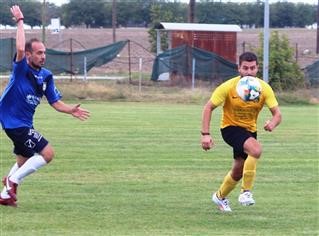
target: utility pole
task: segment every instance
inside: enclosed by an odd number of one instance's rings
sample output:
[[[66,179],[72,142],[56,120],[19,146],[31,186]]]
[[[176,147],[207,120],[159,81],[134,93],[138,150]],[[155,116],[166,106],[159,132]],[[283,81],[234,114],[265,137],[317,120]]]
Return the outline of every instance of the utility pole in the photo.
[[[316,48],[316,53],[319,54],[319,0],[318,0],[317,7],[317,41],[316,45],[317,43]]]
[[[112,0],[112,22],[113,38],[113,43],[117,42],[116,41],[116,33],[117,17],[116,0]]]
[[[269,35],[269,4],[268,0],[265,0],[264,3],[264,32],[263,51],[263,79],[267,84],[269,80],[268,76],[269,76]]]
[[[42,9],[42,19],[41,17],[42,23],[42,42],[45,43],[46,39],[45,31],[45,27],[46,11],[46,0],[43,0]]]
[[[194,23],[195,15],[195,2],[197,1],[193,0],[189,0],[189,4],[188,19],[188,23]]]

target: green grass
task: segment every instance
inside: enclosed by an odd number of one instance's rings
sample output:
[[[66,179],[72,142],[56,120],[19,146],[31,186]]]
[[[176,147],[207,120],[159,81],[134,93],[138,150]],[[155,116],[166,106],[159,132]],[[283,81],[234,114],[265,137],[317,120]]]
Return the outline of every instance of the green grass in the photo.
[[[259,139],[263,145],[263,155],[258,165],[257,176],[254,191],[256,205],[251,207],[242,207],[237,204],[239,187],[234,190],[230,196],[233,214],[221,214],[210,201],[211,192],[217,189],[231,165],[232,159],[231,150],[222,140],[218,131],[220,108],[214,116],[212,123],[212,130],[216,143],[216,148],[208,152],[201,151],[199,136],[202,105],[147,103],[98,103],[88,102],[83,105],[92,112],[91,119],[85,122],[76,121],[71,117],[55,112],[45,104],[40,106],[35,121],[35,126],[55,146],[56,156],[52,163],[29,177],[19,187],[19,208],[0,207],[0,236],[23,235],[164,235],[319,235],[318,147],[319,111],[318,106],[282,106],[283,122],[272,134],[259,129]],[[5,174],[14,161],[11,152],[11,144],[2,131],[0,147],[1,175]],[[265,108],[260,117],[260,128],[270,113]]]

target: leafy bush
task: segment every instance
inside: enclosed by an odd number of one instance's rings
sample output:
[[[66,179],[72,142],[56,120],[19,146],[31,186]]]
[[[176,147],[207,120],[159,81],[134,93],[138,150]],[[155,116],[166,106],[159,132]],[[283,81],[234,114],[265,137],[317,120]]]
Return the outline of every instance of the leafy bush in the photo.
[[[280,91],[291,90],[295,90],[299,88],[304,87],[305,81],[304,76],[301,70],[296,62],[294,58],[294,48],[290,47],[288,38],[284,35],[280,36],[278,31],[274,31],[271,35],[269,43],[269,83],[274,90]],[[260,68],[264,67],[263,66],[263,36],[261,33],[260,39],[260,43],[261,47],[257,49],[257,54],[259,58],[260,64]]]

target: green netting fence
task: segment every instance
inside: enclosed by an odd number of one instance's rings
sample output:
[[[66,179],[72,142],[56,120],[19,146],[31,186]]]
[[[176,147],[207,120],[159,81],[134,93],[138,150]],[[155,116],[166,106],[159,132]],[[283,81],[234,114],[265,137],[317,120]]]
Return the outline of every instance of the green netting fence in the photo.
[[[6,38],[4,39],[0,39],[0,72],[7,72],[12,70],[12,60],[16,51],[15,40],[16,39],[10,38]]]
[[[56,51],[58,50],[48,49],[46,51],[46,63],[45,67],[50,70],[55,74],[67,73],[70,74],[83,75],[94,67],[97,67],[105,64],[113,60],[117,56],[127,43],[129,41],[121,41],[105,46],[97,48],[80,51],[72,52]],[[7,72],[11,71],[12,67],[12,60],[15,53],[15,39],[11,38],[4,39],[0,39],[0,72]]]
[[[237,65],[231,62],[226,60],[218,55],[214,53],[206,51],[202,49],[197,48],[186,45],[182,45],[182,46],[168,50],[158,55],[155,60],[153,65],[153,69],[151,79],[155,81],[161,80],[161,74],[169,74],[169,78],[172,80],[175,77],[184,77],[186,80],[193,76],[196,80],[214,81],[219,80],[226,80],[231,77],[237,75],[238,73]]]
[[[311,87],[319,87],[319,60],[308,66],[304,69],[306,78],[308,81]]]

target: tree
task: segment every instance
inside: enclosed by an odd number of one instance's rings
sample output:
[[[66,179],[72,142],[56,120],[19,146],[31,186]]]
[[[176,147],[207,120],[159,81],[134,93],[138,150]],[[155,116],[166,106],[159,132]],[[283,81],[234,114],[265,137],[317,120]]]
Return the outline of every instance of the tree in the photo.
[[[274,31],[271,35],[269,43],[269,78],[269,83],[273,89],[281,91],[286,90],[293,90],[305,85],[304,84],[304,76],[301,70],[296,62],[294,58],[294,48],[290,47],[288,38],[284,35],[280,36],[278,31]],[[262,58],[263,60],[263,36],[261,33],[260,38],[260,43],[261,47],[257,49],[257,54],[260,62],[258,67],[263,68]]]
[[[9,8],[10,10],[9,4],[8,2],[4,2],[2,3],[1,1],[0,8],[0,24],[5,25],[12,25],[16,23],[12,20],[11,14]]]
[[[197,18],[199,23],[219,24],[221,24],[225,23],[224,8],[223,3],[219,2],[210,2],[206,1],[208,2],[199,3],[197,6]]]
[[[50,19],[55,18],[61,18],[61,8],[56,6],[56,5],[51,3],[47,3],[46,6],[47,6],[46,13],[46,18],[47,20],[46,24],[51,24]]]
[[[80,4],[76,4],[75,1],[72,1],[68,4],[66,4],[62,6],[62,19],[61,21],[66,28],[67,26],[67,28],[73,25],[80,25],[84,22],[82,22],[81,10],[81,6]]]
[[[105,5],[103,0],[98,0],[92,1],[88,4],[86,0],[71,0],[69,4],[62,5],[63,9],[63,15],[62,13],[63,22],[67,28],[68,27],[74,25],[78,25],[85,24],[86,28],[95,27],[99,27],[104,20]]]
[[[278,27],[282,28],[283,27],[292,27],[293,25],[294,15],[296,14],[296,10],[294,6],[295,5],[294,3],[286,2],[276,2],[278,3],[271,4],[270,7],[270,26],[273,27]]]
[[[293,23],[294,27],[304,27],[308,25],[312,25],[314,23],[315,11],[313,7],[311,5],[302,3],[299,3],[295,5],[296,11],[293,17]]]
[[[148,30],[149,36],[149,40],[151,44],[151,51],[154,52],[156,51],[156,28],[160,23],[161,22],[181,22],[185,21],[185,18],[180,17],[176,17],[180,15],[180,11],[182,11],[186,12],[185,9],[181,8],[186,4],[182,5],[176,2],[172,3],[160,4],[156,3],[151,6],[150,14],[151,18],[151,26],[149,32]],[[168,49],[168,39],[167,32],[161,32],[161,48],[164,50]]]
[[[244,5],[245,8],[247,13],[246,14],[248,18],[246,23],[245,21],[245,25],[249,25],[251,27],[257,27],[255,28],[263,27],[264,23],[264,4],[262,1],[258,1],[255,3]]]
[[[29,25],[32,27],[37,26],[41,26],[42,24],[42,3],[38,1],[32,0],[28,1],[21,1],[19,4],[23,12],[25,20],[24,19],[24,23]]]
[[[152,10],[152,6],[156,5],[160,6],[161,12],[160,21],[183,22],[188,22],[188,13],[192,13],[193,21],[210,24],[237,24],[242,26],[259,27],[263,27],[263,0],[258,0],[251,2],[241,3],[222,1],[202,0],[198,1],[194,0],[188,0],[188,4],[176,0],[172,1],[164,0],[134,0],[130,1],[124,0],[116,0],[117,10],[117,26],[137,26],[142,27],[152,26],[154,22],[151,18]],[[46,19],[45,24],[48,25],[51,18],[61,17],[61,23],[66,27],[84,25],[87,27],[112,27],[112,0],[96,0],[92,1],[84,0],[70,0],[68,3],[58,7],[51,3],[46,2]],[[270,4],[271,23],[271,27],[302,27],[316,23],[316,18],[317,6],[303,3],[293,3],[285,1]],[[11,18],[9,7],[16,2],[21,6],[25,16],[25,23],[34,26],[41,26],[41,2],[44,0],[0,0],[0,24],[7,25],[15,25]],[[187,11],[193,9],[192,12]]]
[[[123,26],[146,26],[150,21],[150,15],[151,3],[150,1],[136,0],[134,1],[126,1],[118,2],[118,23]]]

